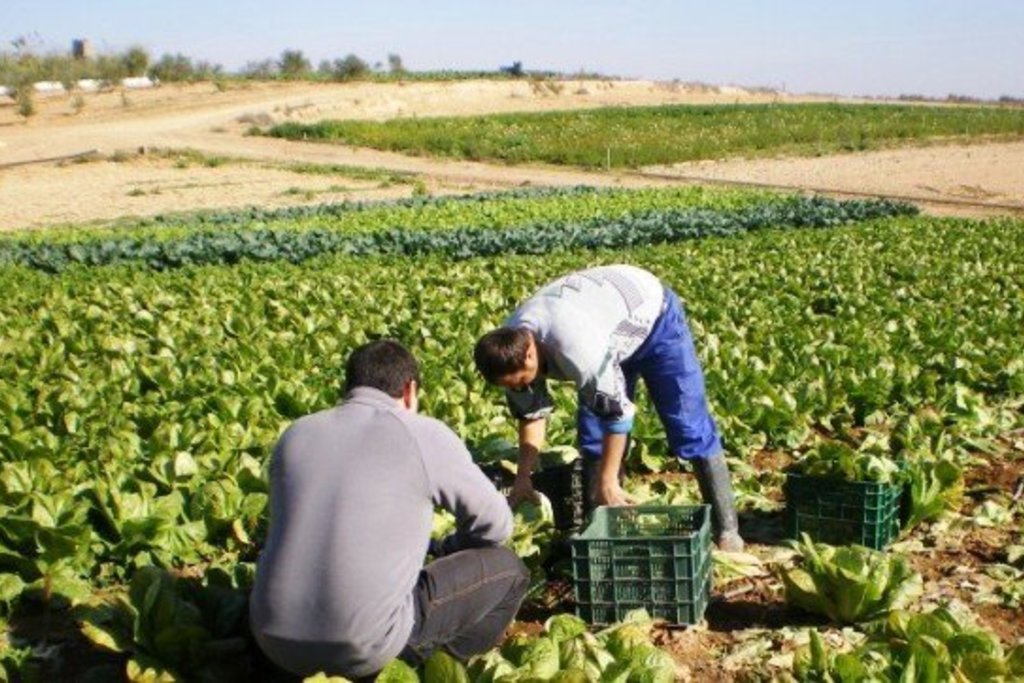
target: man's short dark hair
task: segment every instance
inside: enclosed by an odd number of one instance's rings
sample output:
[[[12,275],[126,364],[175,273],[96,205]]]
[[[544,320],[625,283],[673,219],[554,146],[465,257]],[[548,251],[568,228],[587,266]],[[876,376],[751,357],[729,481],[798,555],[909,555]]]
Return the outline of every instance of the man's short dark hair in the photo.
[[[489,332],[479,339],[474,350],[474,360],[477,368],[487,382],[494,384],[502,377],[518,371],[524,368],[532,334],[527,329],[520,327],[501,327]]]
[[[384,392],[394,398],[402,398],[404,387],[411,381],[420,382],[418,363],[410,351],[399,342],[392,339],[384,339],[368,343],[355,349],[349,357],[346,364],[346,392],[358,387],[371,387]]]

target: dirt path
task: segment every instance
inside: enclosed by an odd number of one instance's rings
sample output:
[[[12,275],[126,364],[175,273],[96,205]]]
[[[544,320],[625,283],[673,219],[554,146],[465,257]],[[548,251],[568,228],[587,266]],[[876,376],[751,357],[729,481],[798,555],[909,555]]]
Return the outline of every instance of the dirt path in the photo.
[[[422,188],[434,194],[531,185],[649,186],[687,182],[748,182],[911,197],[920,200],[951,200],[993,205],[998,212],[1024,206],[1024,143],[922,148],[809,159],[738,160],[647,169],[645,173],[596,173],[549,167],[509,166],[430,159],[333,145],[290,142],[244,135],[249,126],[287,120],[312,121],[327,118],[385,119],[396,116],[462,115],[620,105],[797,101],[785,95],[646,82],[572,81],[555,83],[512,81],[470,81],[446,83],[371,84],[256,84],[219,89],[210,84],[86,95],[77,103],[71,95],[38,100],[39,113],[27,123],[20,120],[12,103],[0,103],[0,231],[202,208],[226,208],[251,205],[277,206],[330,201],[407,196],[415,186],[350,179],[343,174],[299,175],[286,169],[292,163],[333,164],[388,169],[418,175]],[[185,164],[162,156],[127,157],[120,150],[186,149],[245,162]],[[97,149],[107,160],[81,164],[31,163]],[[975,215],[988,212],[976,206],[936,204],[936,212]]]

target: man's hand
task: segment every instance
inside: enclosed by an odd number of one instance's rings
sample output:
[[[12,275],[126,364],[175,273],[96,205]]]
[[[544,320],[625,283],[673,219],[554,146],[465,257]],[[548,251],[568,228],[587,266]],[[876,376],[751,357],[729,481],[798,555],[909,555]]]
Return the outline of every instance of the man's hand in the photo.
[[[597,506],[604,505],[615,507],[622,506],[627,506],[635,504],[635,500],[624,492],[616,478],[606,481],[602,480],[598,480],[594,497],[594,501]]]
[[[546,420],[542,418],[533,420],[520,420],[518,425],[519,441],[519,451],[517,465],[517,472],[509,498],[509,504],[514,510],[521,502],[528,501],[536,504],[540,504],[540,499],[533,487],[531,476],[536,464],[540,450],[543,446],[546,428]]]
[[[630,505],[635,502],[623,491],[619,482],[619,477],[621,466],[628,440],[628,434],[620,433],[606,433],[603,438],[602,447],[602,456],[598,471],[597,481],[592,485],[594,488],[592,498],[595,505],[622,506]]]
[[[524,476],[517,475],[514,481],[511,492],[508,498],[510,506],[514,509],[521,503],[525,501],[536,504],[540,504],[540,498],[533,486],[531,478],[528,474]]]

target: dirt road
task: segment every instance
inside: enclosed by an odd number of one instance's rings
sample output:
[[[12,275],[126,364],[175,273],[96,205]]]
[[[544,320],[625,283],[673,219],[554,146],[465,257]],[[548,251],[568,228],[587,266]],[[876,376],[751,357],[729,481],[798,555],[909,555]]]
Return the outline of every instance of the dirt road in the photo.
[[[438,194],[527,185],[643,186],[703,181],[746,182],[909,197],[923,201],[969,201],[973,205],[933,204],[935,212],[976,215],[1024,208],[1024,143],[931,147],[805,159],[732,160],[647,169],[642,172],[594,173],[548,167],[509,166],[428,159],[334,145],[298,143],[244,135],[250,126],[288,120],[311,121],[326,118],[384,119],[396,116],[461,115],[619,105],[796,101],[785,95],[635,81],[574,81],[549,84],[517,81],[470,81],[445,83],[372,84],[257,84],[219,89],[210,84],[85,95],[79,100],[67,95],[37,101],[39,113],[26,123],[17,116],[12,102],[0,106],[0,229],[15,229],[204,208],[280,205],[408,195],[415,186],[348,177],[344,172],[299,175],[288,168],[301,163],[388,169],[417,175],[422,189]],[[98,149],[105,159],[88,163],[32,163]],[[202,152],[187,162],[152,151],[187,148]]]

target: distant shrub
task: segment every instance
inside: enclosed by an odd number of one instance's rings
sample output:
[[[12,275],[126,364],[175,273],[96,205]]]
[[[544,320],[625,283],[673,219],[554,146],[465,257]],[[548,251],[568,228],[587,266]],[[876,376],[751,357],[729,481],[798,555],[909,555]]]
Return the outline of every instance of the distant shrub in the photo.
[[[278,68],[277,61],[272,59],[267,59],[260,61],[250,61],[245,64],[239,72],[240,76],[251,79],[270,79],[276,77],[278,72]]]
[[[121,57],[124,69],[127,76],[136,77],[145,75],[150,62],[150,57],[147,51],[140,46],[133,46],[126,51]]]
[[[976,97],[960,94],[950,93],[946,98],[947,102],[975,104],[983,101]]]
[[[289,79],[298,78],[302,78],[310,74],[311,68],[310,63],[301,50],[289,50],[282,51],[278,66],[280,74],[284,77]]]
[[[333,79],[341,81],[354,80],[363,78],[369,74],[370,70],[369,64],[356,55],[351,53],[342,59],[335,59],[331,66],[330,74]]]
[[[94,70],[97,78],[112,83],[117,83],[123,78],[129,75],[125,67],[125,61],[116,55],[98,55],[94,60]]]
[[[18,88],[15,97],[18,114],[26,119],[34,115],[36,111],[31,85],[27,84]]]
[[[221,65],[203,61],[194,62],[188,57],[180,53],[175,54],[164,54],[149,70],[150,76],[164,82],[190,82],[214,79],[222,74],[223,69]]]

